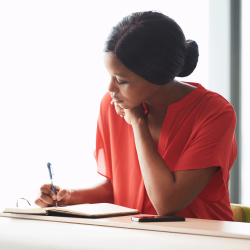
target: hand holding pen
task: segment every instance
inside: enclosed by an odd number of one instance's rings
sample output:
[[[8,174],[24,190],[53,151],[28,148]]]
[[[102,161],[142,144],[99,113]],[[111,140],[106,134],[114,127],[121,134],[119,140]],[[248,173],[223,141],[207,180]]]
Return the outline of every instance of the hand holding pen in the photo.
[[[57,186],[54,185],[53,180],[53,173],[50,162],[49,164],[48,162],[47,167],[49,172],[51,183],[52,184],[45,184],[41,186],[40,191],[36,200],[35,199],[35,204],[39,206],[39,207],[43,207],[54,206],[55,204],[59,206],[63,206],[68,205],[69,201],[70,200],[72,191],[68,190],[70,189],[61,188]]]

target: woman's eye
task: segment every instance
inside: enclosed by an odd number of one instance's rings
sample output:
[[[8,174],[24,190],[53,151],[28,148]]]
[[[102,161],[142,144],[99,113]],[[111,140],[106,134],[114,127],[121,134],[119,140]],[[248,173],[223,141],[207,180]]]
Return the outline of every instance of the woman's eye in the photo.
[[[119,82],[117,83],[121,85],[127,83],[125,82],[120,82],[116,81]]]
[[[126,82],[119,82],[117,79],[118,84],[123,85],[121,84],[126,84]]]

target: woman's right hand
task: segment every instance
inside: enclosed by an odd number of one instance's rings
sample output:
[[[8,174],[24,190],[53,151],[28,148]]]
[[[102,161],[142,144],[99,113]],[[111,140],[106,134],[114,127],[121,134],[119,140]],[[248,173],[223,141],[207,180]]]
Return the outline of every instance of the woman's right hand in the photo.
[[[39,206],[40,207],[44,207],[55,206],[55,204],[54,200],[57,200],[57,205],[59,206],[63,206],[68,205],[69,201],[70,200],[72,191],[68,190],[70,189],[60,188],[59,186],[55,186],[55,187],[57,194],[56,196],[53,191],[51,189],[51,184],[43,184],[45,185],[41,186],[40,191],[36,200],[35,199],[35,204]]]

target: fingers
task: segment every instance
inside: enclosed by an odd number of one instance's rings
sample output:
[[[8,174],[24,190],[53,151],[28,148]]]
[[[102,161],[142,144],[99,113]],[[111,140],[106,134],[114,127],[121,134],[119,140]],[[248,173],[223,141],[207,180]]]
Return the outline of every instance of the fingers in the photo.
[[[58,195],[59,190],[60,192],[61,187],[54,185],[55,188]]]
[[[68,189],[63,188],[62,190],[61,187],[57,186],[55,186],[56,191],[57,195],[51,190],[51,185],[49,184],[44,184],[40,189],[37,199],[35,200],[35,204],[41,207],[55,206],[55,200],[59,201],[57,202],[58,206],[67,205],[70,199],[72,191]]]
[[[40,189],[41,193],[42,193],[53,198],[54,199],[56,198],[56,194],[52,191],[51,186],[51,184],[47,184],[43,185]],[[56,190],[57,192],[61,189],[58,187],[56,187],[60,189]]]
[[[43,207],[54,206],[55,204],[54,200],[50,197],[47,195],[40,192],[40,194],[39,194],[37,199],[35,200],[35,204],[39,206],[39,207]]]
[[[35,204],[41,207],[43,207],[54,206],[55,204],[54,200],[56,200],[56,196],[52,190],[51,189],[51,185],[49,184],[44,184],[40,189],[40,193],[39,191],[38,197],[35,201]]]
[[[110,104],[115,106],[116,113],[122,117],[126,116],[125,115],[124,109],[119,106],[119,105],[114,102],[114,101],[113,99],[110,103]]]
[[[110,103],[110,104],[115,106],[115,109],[118,115],[121,115],[119,116],[124,117],[125,116],[125,112],[123,108],[122,108],[117,104],[116,104],[113,99]]]
[[[71,195],[70,191],[67,189],[62,189],[58,192],[57,197],[57,201],[61,201],[65,200],[63,201],[68,201]]]
[[[122,108],[117,104],[115,104],[115,109],[118,115],[120,115],[122,118],[125,114],[125,112],[123,108]]]

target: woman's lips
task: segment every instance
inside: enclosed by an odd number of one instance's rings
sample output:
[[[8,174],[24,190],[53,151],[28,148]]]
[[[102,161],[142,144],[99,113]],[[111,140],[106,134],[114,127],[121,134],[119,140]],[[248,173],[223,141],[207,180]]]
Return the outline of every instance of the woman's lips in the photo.
[[[123,101],[124,100],[115,99],[113,98],[114,103],[119,104],[117,103],[122,103]]]

